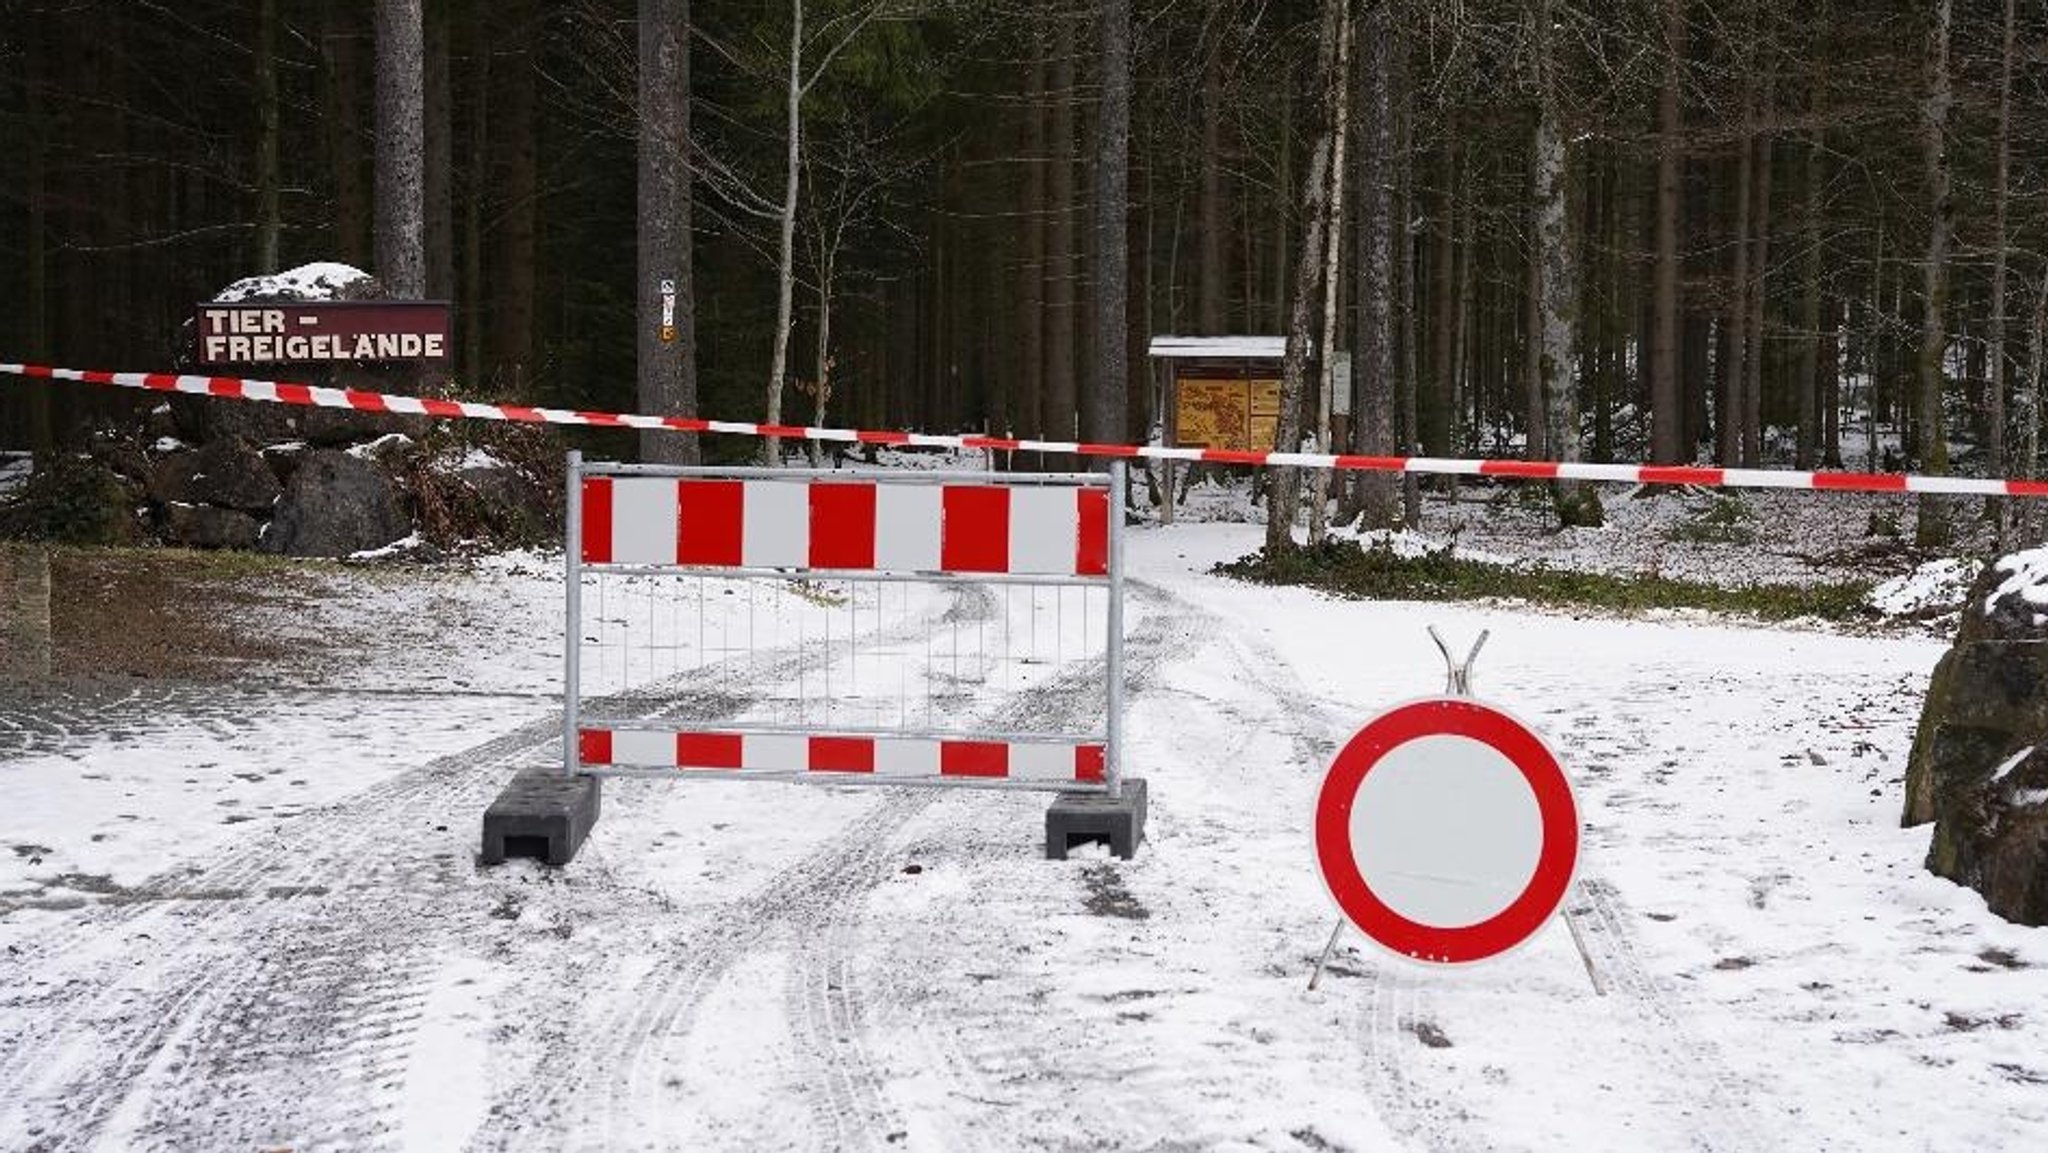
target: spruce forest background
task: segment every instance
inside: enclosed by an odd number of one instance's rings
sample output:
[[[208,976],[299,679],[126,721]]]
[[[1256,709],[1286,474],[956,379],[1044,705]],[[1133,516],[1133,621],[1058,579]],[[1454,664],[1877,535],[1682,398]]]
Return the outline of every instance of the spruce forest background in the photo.
[[[790,419],[812,420],[820,371],[830,377],[828,423],[1111,439],[1146,436],[1157,397],[1143,348],[1153,334],[1287,333],[1315,227],[1336,227],[1336,346],[1355,351],[1353,448],[1802,465],[1853,463],[1995,474],[2035,472],[2048,272],[2048,11],[2011,0],[1637,0],[949,2],[669,0],[4,0],[0,28],[0,349],[9,358],[87,367],[168,368],[192,304],[242,276],[322,259],[376,272],[377,20],[392,6],[423,12],[424,293],[456,307],[450,394],[630,411],[636,404],[641,39],[650,21],[688,28],[688,121],[670,125],[690,178],[689,354],[700,415],[760,419],[775,359],[782,215],[794,170],[792,319],[781,398]],[[105,392],[0,386],[0,447],[49,447],[130,402]],[[1341,197],[1307,194],[1341,122]],[[803,81],[796,168],[788,166],[792,44]],[[1097,221],[1123,224],[1115,261]],[[1320,333],[1321,296],[1302,312]]]

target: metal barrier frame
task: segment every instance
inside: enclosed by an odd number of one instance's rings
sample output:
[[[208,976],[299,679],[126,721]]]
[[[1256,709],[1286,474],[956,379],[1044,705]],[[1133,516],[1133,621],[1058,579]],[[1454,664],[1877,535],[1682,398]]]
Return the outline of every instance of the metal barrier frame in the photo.
[[[698,467],[586,462],[580,450],[567,453],[565,536],[565,623],[562,755],[565,773],[584,776],[778,781],[833,785],[924,787],[1096,793],[1121,798],[1124,696],[1124,513],[1128,481],[1125,461],[1111,460],[1107,472],[998,474],[956,471],[851,472],[847,470],[746,467]],[[746,769],[704,770],[650,767],[590,766],[581,762],[582,577],[584,572],[671,572],[741,579],[787,579],[795,577],[863,583],[1002,584],[1106,588],[1104,770],[1101,782],[947,776],[913,777],[866,773]],[[586,563],[583,559],[583,481],[595,477],[647,477],[798,481],[823,479],[896,485],[969,484],[987,487],[1099,487],[1107,490],[1107,554],[1104,575],[926,572],[632,563]],[[1073,734],[992,733],[838,726],[829,730],[736,723],[717,726],[720,733],[790,736],[867,736],[911,739],[984,740],[1016,744],[1077,742]],[[658,718],[646,718],[645,727],[657,730],[670,727]]]

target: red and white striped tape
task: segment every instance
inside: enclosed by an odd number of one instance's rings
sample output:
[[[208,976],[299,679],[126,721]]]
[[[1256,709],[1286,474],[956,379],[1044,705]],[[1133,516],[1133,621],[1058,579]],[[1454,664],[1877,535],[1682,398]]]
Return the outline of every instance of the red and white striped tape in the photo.
[[[2048,496],[2048,480],[1966,478],[1909,474],[1832,472],[1491,459],[1382,456],[1180,448],[808,427],[488,404],[319,387],[295,383],[217,376],[106,372],[0,362],[0,374],[228,398],[401,414],[601,427],[648,429],[934,448],[979,449],[1363,471],[1691,486],[2030,497]]]
[[[1053,485],[1024,487],[953,483],[878,484],[874,480],[823,478],[793,480],[594,476],[582,481],[581,551],[584,563],[776,568],[907,573],[995,573],[1090,577],[1108,574],[1108,491],[1098,486]]]
[[[578,729],[579,766],[591,768],[642,768],[717,771],[843,774],[915,780],[950,778],[1055,782],[1101,782],[1105,774],[1105,748],[1100,742],[1024,741],[1001,738],[957,738],[799,733],[652,730],[624,727]]]

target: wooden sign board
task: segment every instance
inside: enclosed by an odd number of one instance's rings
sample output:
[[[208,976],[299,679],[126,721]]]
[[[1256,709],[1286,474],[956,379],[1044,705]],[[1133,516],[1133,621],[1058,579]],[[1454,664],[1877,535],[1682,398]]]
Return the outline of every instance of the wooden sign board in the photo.
[[[444,302],[402,301],[364,301],[312,303],[203,303],[197,306],[195,329],[197,364],[216,366],[309,363],[445,360],[449,352],[449,306]]]

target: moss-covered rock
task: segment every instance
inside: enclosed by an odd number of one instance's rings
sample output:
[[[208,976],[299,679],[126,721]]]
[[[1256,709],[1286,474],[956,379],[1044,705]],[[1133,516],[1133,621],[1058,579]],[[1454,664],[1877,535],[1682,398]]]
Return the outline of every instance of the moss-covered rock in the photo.
[[[2022,553],[1991,565],[1970,592],[1955,644],[1935,669],[1908,764],[1903,818],[1906,825],[1935,822],[1927,864],[1931,871],[1981,892],[1994,913],[2025,924],[2048,924],[2048,607],[2036,575],[2048,578],[2048,553]]]

